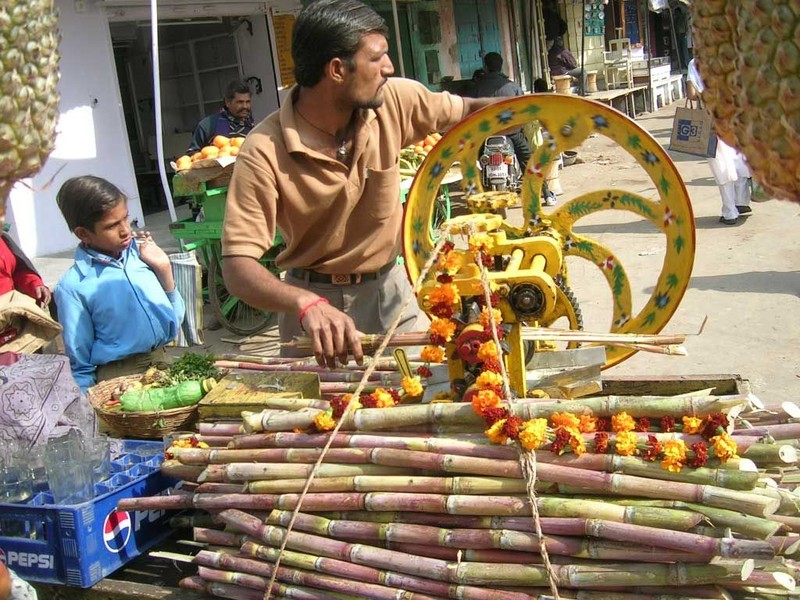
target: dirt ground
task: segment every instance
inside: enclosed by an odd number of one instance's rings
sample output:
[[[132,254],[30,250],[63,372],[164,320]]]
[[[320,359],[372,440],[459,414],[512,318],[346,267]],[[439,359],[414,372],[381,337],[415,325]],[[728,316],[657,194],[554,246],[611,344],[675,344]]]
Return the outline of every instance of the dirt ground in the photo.
[[[753,204],[753,215],[733,226],[719,224],[720,196],[706,161],[688,155],[672,154],[689,192],[695,217],[697,248],[690,286],[664,333],[697,334],[705,318],[709,318],[701,335],[692,335],[686,342],[687,357],[670,357],[641,352],[607,372],[649,378],[665,375],[738,374],[750,381],[755,394],[771,406],[800,399],[800,254],[796,249],[800,233],[800,205],[773,200]],[[632,282],[635,312],[648,300],[665,256],[664,238],[652,226],[629,214],[608,211],[580,221],[575,230],[610,247],[620,258]],[[559,203],[592,190],[610,188],[623,189],[655,198],[654,185],[624,149],[603,137],[594,137],[578,149],[578,162],[562,170],[560,180],[564,191]],[[596,266],[569,259],[570,279],[585,318],[585,330],[609,331],[611,318],[611,292]],[[206,329],[207,349],[215,353],[245,352],[271,355],[277,351],[274,322],[266,332],[245,340],[222,329]],[[677,102],[652,114],[641,115],[636,121],[663,145],[667,145]],[[71,262],[68,255],[36,259],[48,284],[53,285]],[[149,216],[146,225],[167,248],[175,248],[167,227],[167,212]],[[214,319],[207,307],[205,321],[213,326]],[[179,217],[188,211],[181,206]]]

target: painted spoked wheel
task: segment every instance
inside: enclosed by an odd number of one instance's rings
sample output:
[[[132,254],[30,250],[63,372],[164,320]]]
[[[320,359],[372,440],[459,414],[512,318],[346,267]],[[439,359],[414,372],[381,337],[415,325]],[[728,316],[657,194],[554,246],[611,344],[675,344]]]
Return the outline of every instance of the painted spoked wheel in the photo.
[[[230,294],[225,286],[221,269],[220,258],[213,256],[209,259],[208,274],[208,287],[209,301],[214,314],[224,328],[236,334],[247,336],[260,332],[267,326],[271,313],[259,310],[249,305],[237,297]]]
[[[613,313],[610,317],[609,332],[654,334],[660,332],[674,313],[689,283],[695,252],[694,220],[688,194],[676,167],[659,143],[633,121],[606,105],[578,97],[554,94],[534,94],[507,100],[491,105],[473,114],[450,130],[434,147],[420,168],[409,191],[404,221],[404,256],[409,277],[415,282],[435,243],[430,232],[436,194],[443,176],[455,165],[461,170],[465,197],[484,192],[477,163],[479,149],[485,137],[538,120],[546,134],[544,143],[536,149],[524,174],[520,196],[525,226],[517,227],[505,220],[501,226],[509,238],[542,235],[557,239],[563,257],[576,257],[594,265],[603,275],[612,298]],[[618,189],[598,189],[579,196],[551,210],[542,206],[543,175],[548,165],[558,160],[561,152],[579,147],[590,134],[602,135],[616,142],[642,167],[655,187],[656,200],[634,192]],[[592,237],[576,232],[575,225],[579,220],[602,211],[632,212],[650,223],[666,238],[665,257],[651,295],[641,309],[634,314],[630,280],[623,264],[614,251]],[[635,353],[633,349],[607,345],[607,366],[615,365]],[[565,281],[571,284],[563,262]]]

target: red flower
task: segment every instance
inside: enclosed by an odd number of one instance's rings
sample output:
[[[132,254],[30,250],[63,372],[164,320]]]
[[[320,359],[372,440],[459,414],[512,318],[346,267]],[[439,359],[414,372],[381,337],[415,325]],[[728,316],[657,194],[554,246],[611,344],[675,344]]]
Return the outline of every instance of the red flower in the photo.
[[[519,429],[523,423],[522,419],[516,416],[510,416],[506,418],[503,427],[503,434],[509,438],[515,440],[519,439]]]
[[[673,431],[675,426],[675,421],[674,417],[670,416],[663,416],[660,421],[661,430],[666,433]]]
[[[386,390],[388,391],[388,392],[392,397],[394,401],[395,405],[400,403],[401,397],[399,392],[398,389],[392,389],[394,388]]]
[[[483,362],[483,370],[491,371],[497,373],[501,373],[501,367],[498,359],[490,359]]]
[[[444,243],[440,251],[440,254],[446,254],[452,251],[455,247],[455,243],[449,240],[445,242]]]
[[[330,403],[332,410],[332,415],[334,420],[339,420],[342,416],[352,397],[352,394],[344,394],[342,395],[337,395],[331,399]]]
[[[691,449],[694,453],[694,457],[688,460],[687,463],[691,468],[698,468],[706,465],[708,458],[708,448],[705,443],[701,441],[691,445]]]
[[[490,269],[494,267],[495,263],[493,255],[487,253],[481,252],[480,255],[480,260],[483,266]]]
[[[660,455],[663,450],[663,445],[660,443],[655,435],[649,435],[648,437],[647,448],[643,455],[644,460],[653,462],[659,460]]]
[[[444,336],[440,334],[431,333],[429,337],[431,345],[438,346],[444,346],[446,343]]]
[[[605,430],[600,432],[596,433],[594,438],[595,450],[596,453],[604,454],[608,452],[609,446],[609,435]]]
[[[728,417],[723,413],[716,413],[708,417],[705,425],[701,433],[702,437],[708,440],[721,433],[727,431],[729,424]]]
[[[361,397],[360,402],[363,408],[377,408],[377,398],[373,394],[369,394]]]
[[[608,417],[597,417],[596,424],[595,428],[597,432],[611,432],[611,419]]]
[[[572,435],[565,427],[558,427],[555,432],[555,438],[551,445],[551,450],[554,454],[561,455],[568,446],[569,446]]]
[[[488,425],[492,425],[496,422],[500,420],[509,418],[509,413],[507,409],[503,407],[498,406],[494,407],[487,408],[483,410],[482,417]]]
[[[646,417],[641,417],[636,421],[635,431],[640,432],[646,432],[650,429],[651,423],[650,425],[650,420]]]
[[[443,273],[438,274],[436,278],[436,282],[443,284],[448,284],[452,282],[454,278],[453,277],[453,276],[445,272],[441,272]]]
[[[432,376],[432,372],[431,369],[423,365],[422,365],[417,368],[416,372],[419,376],[427,378]]]
[[[442,303],[431,306],[430,310],[433,315],[440,318],[444,318],[448,319],[453,316],[453,309],[451,305]]]

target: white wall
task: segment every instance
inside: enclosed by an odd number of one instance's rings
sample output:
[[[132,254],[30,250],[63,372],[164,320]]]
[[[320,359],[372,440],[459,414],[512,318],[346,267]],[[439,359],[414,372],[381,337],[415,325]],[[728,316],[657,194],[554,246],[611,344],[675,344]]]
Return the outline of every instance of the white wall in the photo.
[[[65,180],[74,176],[90,174],[106,178],[114,183],[128,196],[131,218],[143,219],[124,120],[107,18],[103,8],[94,2],[78,3],[68,0],[56,0],[60,26],[60,116],[57,149],[37,176],[27,182],[30,187],[18,183],[11,192],[9,220],[13,223],[12,234],[31,258],[56,253],[75,247],[77,241],[67,228],[55,202],[56,193]],[[85,6],[85,12],[76,13],[75,6]]]

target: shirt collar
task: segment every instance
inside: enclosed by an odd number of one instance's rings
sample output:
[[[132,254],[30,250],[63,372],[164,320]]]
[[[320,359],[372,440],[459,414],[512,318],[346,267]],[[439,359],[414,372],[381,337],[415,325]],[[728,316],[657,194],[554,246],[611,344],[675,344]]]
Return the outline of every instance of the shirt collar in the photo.
[[[119,259],[116,259],[86,246],[82,243],[77,246],[75,254],[75,266],[84,278],[92,271],[93,262],[106,266],[123,267],[128,257],[132,253],[138,253],[135,239],[132,239],[130,245],[121,255]]]

